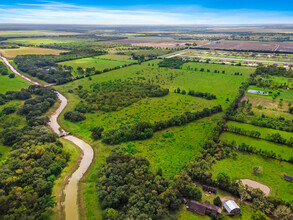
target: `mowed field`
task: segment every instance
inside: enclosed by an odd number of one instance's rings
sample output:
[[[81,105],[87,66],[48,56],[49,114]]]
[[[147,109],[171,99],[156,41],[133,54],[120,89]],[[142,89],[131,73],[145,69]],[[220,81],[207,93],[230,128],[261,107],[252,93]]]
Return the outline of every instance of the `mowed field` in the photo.
[[[4,56],[8,58],[13,58],[18,55],[29,55],[33,54],[40,55],[60,55],[58,54],[65,52],[69,52],[64,50],[51,49],[34,47],[19,47],[21,48],[11,49],[4,49],[0,50],[0,53]]]
[[[6,93],[8,91],[18,91],[29,86],[31,84],[27,82],[27,81],[16,75],[15,74],[15,78],[9,78],[9,76],[8,75],[4,75],[4,76],[0,74],[0,93]],[[0,60],[1,63],[3,61],[1,60]],[[11,73],[9,70],[9,74]]]
[[[292,201],[293,184],[289,182],[282,179],[282,176],[285,174],[293,176],[292,164],[285,162],[280,162],[277,160],[269,159],[265,159],[260,156],[256,155],[252,155],[245,153],[239,152],[237,159],[228,158],[217,162],[213,167],[213,178],[215,178],[220,172],[224,172],[233,179],[251,179],[266,185],[271,189],[270,195],[276,197],[281,198],[286,201]],[[261,166],[263,169],[263,175],[257,175],[253,174],[253,166]]]
[[[232,101],[238,93],[238,89],[242,82],[248,78],[249,74],[253,72],[253,68],[193,63],[187,65],[197,66],[198,71],[188,70],[186,65],[181,69],[159,68],[157,64],[161,60],[151,60],[153,61],[144,62],[140,65],[135,65],[92,76],[91,79],[85,78],[60,86],[54,86],[69,98],[69,104],[64,113],[68,111],[72,111],[81,100],[75,93],[70,93],[69,91],[81,86],[85,89],[90,89],[90,85],[94,83],[99,83],[117,79],[125,80],[130,78],[135,79],[139,77],[144,81],[153,83],[169,89],[170,93],[166,96],[158,98],[145,98],[140,101],[118,111],[105,113],[101,111],[85,114],[87,118],[85,121],[77,122],[66,121],[62,115],[59,120],[65,129],[91,142],[91,144],[97,148],[97,159],[86,180],[84,187],[84,193],[87,211],[87,216],[95,216],[93,219],[101,216],[101,209],[97,208],[98,201],[93,199],[93,194],[96,194],[95,185],[96,175],[106,157],[115,149],[125,152],[133,152],[137,155],[144,155],[151,163],[151,168],[153,172],[162,167],[164,177],[170,178],[180,171],[187,163],[198,155],[202,145],[210,136],[217,123],[221,118],[223,113],[218,114],[178,127],[172,127],[162,131],[155,133],[151,139],[140,141],[133,141],[116,145],[106,145],[98,141],[93,141],[90,137],[91,133],[90,129],[95,126],[101,126],[108,130],[134,124],[141,121],[153,122],[170,118],[174,116],[178,116],[187,111],[194,112],[220,104],[226,109],[229,105],[230,101],[226,101],[227,97]],[[217,100],[211,100],[179,94],[172,92],[179,87],[187,91],[191,89],[202,92],[207,92],[217,95]],[[201,67],[205,68],[214,69],[225,70],[225,74],[218,74],[211,72],[204,71],[204,72],[199,71]],[[243,76],[235,76],[233,72],[243,72]]]

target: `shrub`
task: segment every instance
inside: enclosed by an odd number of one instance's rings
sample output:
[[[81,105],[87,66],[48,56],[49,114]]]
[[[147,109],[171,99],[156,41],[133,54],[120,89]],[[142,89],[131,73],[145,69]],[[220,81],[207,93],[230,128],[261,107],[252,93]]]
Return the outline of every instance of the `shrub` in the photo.
[[[263,174],[263,168],[259,166],[254,166],[253,168],[253,172],[255,175],[259,175]]]
[[[70,111],[68,113],[67,111],[64,115],[64,118],[67,120],[74,122],[76,122],[81,121],[86,119],[86,117],[84,116],[85,115],[79,112],[74,112]]]
[[[15,74],[11,73],[10,75],[9,73],[9,78],[15,78]]]
[[[221,205],[222,207],[222,202],[219,196],[218,196],[213,200],[213,204],[220,207]]]

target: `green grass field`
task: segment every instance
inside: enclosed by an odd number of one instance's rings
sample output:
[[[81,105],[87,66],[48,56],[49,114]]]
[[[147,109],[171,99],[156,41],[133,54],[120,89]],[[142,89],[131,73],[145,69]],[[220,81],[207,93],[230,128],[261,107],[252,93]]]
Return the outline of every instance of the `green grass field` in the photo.
[[[92,41],[88,39],[71,38],[61,37],[57,37],[49,38],[51,37],[47,37],[43,38],[21,38],[9,39],[2,42],[19,43],[27,45],[33,45],[35,46],[47,44],[62,43],[67,43],[85,41]]]
[[[261,133],[261,134],[260,138],[264,139],[268,135],[269,135],[273,134],[278,133],[284,138],[288,140],[292,137],[293,137],[293,133],[284,131],[277,130],[269,128],[260,127],[249,124],[241,123],[233,121],[230,121],[226,123],[227,126],[231,126],[241,128],[245,130],[252,131],[257,131]]]
[[[213,167],[213,178],[215,179],[218,173],[223,172],[227,174],[234,179],[244,179],[246,178],[254,180],[264,184],[270,187],[271,189],[270,195],[280,198],[286,201],[292,201],[293,184],[282,179],[282,176],[285,174],[293,176],[293,165],[285,162],[280,162],[277,160],[269,159],[265,159],[260,156],[243,153],[239,152],[237,159],[228,158],[217,162]],[[263,169],[263,175],[257,175],[253,174],[253,166],[261,166]]]
[[[73,35],[78,34],[80,33],[66,32],[53,31],[41,30],[34,30],[30,31],[0,31],[0,36],[3,37],[13,37],[30,36],[50,36],[67,35]]]
[[[26,88],[31,84],[17,75],[15,75],[15,78],[9,78],[9,76],[8,75],[4,75],[4,76],[0,74],[0,93],[6,93],[8,91],[18,91],[22,89],[22,88]],[[9,74],[11,73],[9,70]],[[0,62],[2,62],[1,59]]]
[[[221,139],[224,140],[231,141],[233,140],[238,144],[244,143],[251,146],[256,147],[256,149],[260,149],[264,150],[271,151],[275,152],[277,155],[282,155],[280,156],[284,159],[288,159],[293,156],[293,148],[286,145],[278,144],[264,140],[260,139],[257,139],[241,135],[228,132],[224,132],[221,136]]]
[[[86,68],[90,68],[95,67],[95,70],[103,71],[105,69],[113,68],[118,66],[122,66],[126,64],[132,63],[132,61],[119,61],[104,59],[99,59],[99,56],[96,57],[86,58],[85,58],[74,60],[69,61],[61,62],[59,64],[73,67],[75,74],[79,74],[77,72],[77,68],[80,67],[84,69]]]
[[[83,86],[84,89],[89,89],[90,85],[116,79],[126,80],[130,78],[135,79],[139,77],[144,79],[145,82],[152,82],[170,90],[170,92],[167,96],[158,98],[146,98],[142,100],[116,112],[111,112],[107,113],[99,111],[92,113],[86,113],[87,120],[75,123],[64,120],[63,115],[58,119],[64,128],[88,141],[97,147],[97,159],[86,180],[84,187],[84,195],[88,219],[96,219],[101,217],[101,209],[97,200],[96,191],[96,176],[101,165],[114,148],[123,152],[129,152],[129,148],[139,155],[145,156],[151,163],[151,169],[155,172],[158,168],[162,168],[164,177],[170,178],[180,171],[187,163],[198,155],[202,145],[209,137],[217,122],[222,116],[222,114],[217,114],[209,118],[205,118],[180,127],[174,127],[155,133],[151,139],[140,141],[134,141],[112,146],[103,144],[99,141],[93,143],[90,137],[91,133],[89,129],[95,126],[103,126],[105,130],[117,128],[121,126],[134,124],[140,121],[145,121],[152,122],[170,118],[188,111],[194,112],[202,109],[206,107],[211,107],[220,104],[226,109],[232,100],[236,97],[241,82],[245,81],[254,70],[253,68],[240,67],[192,63],[187,65],[194,65],[198,67],[198,71],[188,70],[186,66],[182,69],[159,68],[157,64],[161,60],[152,60],[138,65],[134,65],[93,76],[89,78],[80,79],[61,86],[55,86],[55,88],[67,96],[69,100],[69,104],[64,112],[73,110],[80,99],[75,93],[69,93],[68,90],[73,90],[79,86]],[[179,87],[187,91],[190,89],[197,91],[213,93],[217,96],[217,100],[211,100],[179,94],[172,92]],[[200,67],[214,69],[225,70],[226,74],[216,74],[212,72],[199,72]],[[233,72],[243,72],[243,76],[235,76]],[[173,133],[172,137],[167,138],[162,135],[168,133]],[[225,101],[228,97],[231,101]]]
[[[104,55],[98,56],[99,59],[110,60],[116,61],[129,62],[134,63],[138,62],[135,60],[130,59],[133,58],[129,55],[122,55],[110,54],[106,54]]]

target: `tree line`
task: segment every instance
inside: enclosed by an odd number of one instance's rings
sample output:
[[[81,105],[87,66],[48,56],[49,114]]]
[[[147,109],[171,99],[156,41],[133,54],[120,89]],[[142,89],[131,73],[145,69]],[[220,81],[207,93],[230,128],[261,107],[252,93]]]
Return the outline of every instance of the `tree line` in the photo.
[[[205,93],[192,90],[188,90],[190,91],[187,93],[186,92],[185,90],[180,90],[182,89],[178,88],[174,90],[174,93],[185,95],[186,94],[190,95],[191,96],[203,98],[209,100],[211,100],[216,99],[216,95],[209,93]]]

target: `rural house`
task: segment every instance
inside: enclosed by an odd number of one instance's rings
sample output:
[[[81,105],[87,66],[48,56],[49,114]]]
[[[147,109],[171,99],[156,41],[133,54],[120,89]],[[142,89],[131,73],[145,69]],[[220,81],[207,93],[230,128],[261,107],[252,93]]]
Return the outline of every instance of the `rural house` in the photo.
[[[217,193],[217,189],[214,187],[209,186],[205,185],[203,185],[202,188],[204,191],[208,191],[207,192],[216,194]]]
[[[236,201],[231,200],[227,200],[229,201],[225,202],[224,207],[226,209],[228,213],[232,215],[235,214],[239,214],[241,210],[240,211],[240,207],[234,202]]]
[[[221,208],[214,205],[210,204],[210,202],[206,201],[203,203],[197,201],[191,200],[187,202],[186,207],[187,210],[200,215],[213,214],[216,218],[218,214],[221,214]]]

